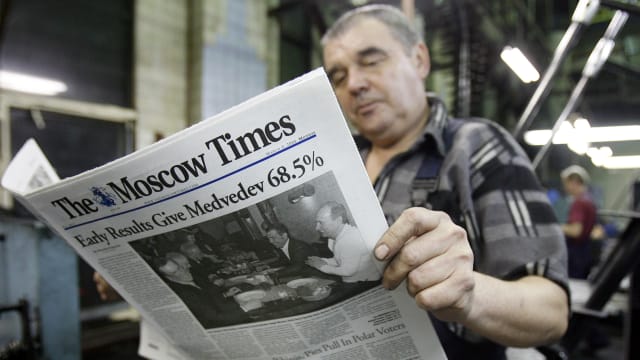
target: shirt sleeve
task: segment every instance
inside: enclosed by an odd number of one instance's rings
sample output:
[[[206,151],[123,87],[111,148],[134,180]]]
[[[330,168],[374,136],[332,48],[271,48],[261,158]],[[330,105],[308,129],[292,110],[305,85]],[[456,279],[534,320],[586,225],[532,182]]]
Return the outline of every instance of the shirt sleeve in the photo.
[[[357,273],[360,265],[361,253],[359,246],[359,239],[341,239],[341,241],[336,243],[334,250],[334,255],[335,265],[331,264],[324,265],[319,268],[319,270],[329,274],[344,276],[352,276]]]
[[[568,291],[566,247],[562,232],[549,201],[534,172],[528,158],[522,149],[504,129],[494,125],[483,123],[469,129],[465,137],[475,139],[473,148],[467,148],[466,170],[470,181],[465,210],[465,223],[476,258],[476,266],[479,271],[503,279],[514,279],[530,275],[537,275],[549,278]]]

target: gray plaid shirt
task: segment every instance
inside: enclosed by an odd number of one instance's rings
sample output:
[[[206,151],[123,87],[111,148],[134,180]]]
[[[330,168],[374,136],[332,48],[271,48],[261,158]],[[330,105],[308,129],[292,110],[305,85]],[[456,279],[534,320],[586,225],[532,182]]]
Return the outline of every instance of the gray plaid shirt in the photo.
[[[383,209],[389,223],[393,222],[411,203],[414,179],[423,162],[424,154],[434,151],[443,156],[436,191],[428,196],[427,201],[432,209],[446,211],[453,220],[466,229],[475,258],[474,266],[477,271],[502,279],[515,279],[528,275],[539,275],[549,278],[567,290],[566,248],[563,236],[547,197],[534,174],[528,157],[511,136],[497,124],[484,119],[450,119],[441,100],[428,96],[430,115],[423,135],[410,150],[393,158],[385,167],[374,185]],[[371,144],[358,138],[363,159],[367,156]],[[449,140],[444,136],[445,130],[455,124],[457,128]]]

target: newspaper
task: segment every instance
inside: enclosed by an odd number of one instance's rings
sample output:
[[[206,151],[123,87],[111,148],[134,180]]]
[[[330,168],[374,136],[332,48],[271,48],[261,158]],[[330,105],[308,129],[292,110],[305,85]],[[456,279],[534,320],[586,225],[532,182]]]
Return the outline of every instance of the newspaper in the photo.
[[[1,184],[64,239],[143,315],[140,355],[156,359],[345,359],[439,359],[446,358],[425,311],[419,309],[403,287],[390,292],[378,285],[384,264],[377,262],[372,255],[373,246],[387,225],[330,85],[321,68],[311,72],[123,158],[71,178],[60,180],[34,141],[28,141],[7,168]],[[265,230],[282,224],[288,232],[288,245],[280,249]],[[322,211],[340,208],[347,223],[324,222]],[[311,251],[303,262],[296,261],[292,243]],[[332,235],[337,226],[345,231]]]

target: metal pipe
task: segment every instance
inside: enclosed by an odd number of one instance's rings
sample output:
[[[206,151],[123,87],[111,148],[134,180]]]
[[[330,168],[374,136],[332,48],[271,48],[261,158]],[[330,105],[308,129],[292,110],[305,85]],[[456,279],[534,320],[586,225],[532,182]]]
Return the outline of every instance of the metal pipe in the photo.
[[[581,98],[584,89],[588,81],[588,77],[583,76],[573,90],[569,99],[563,110],[554,124],[552,129],[551,136],[548,140],[537,153],[532,163],[533,168],[536,169],[548,151],[552,143],[554,137],[561,127],[563,122],[568,119],[569,115],[574,111],[575,106]]]
[[[587,0],[580,0],[572,16],[571,23],[555,50],[551,61],[536,89],[519,120],[513,132],[513,136],[517,139],[521,138],[525,130],[528,129],[530,123],[537,114],[542,103],[549,93],[551,89],[550,84],[560,66],[569,52],[576,43],[580,33],[591,20],[599,8],[599,1]]]
[[[622,279],[633,270],[640,260],[640,219],[634,218],[629,224],[626,230],[619,239],[619,245],[617,250],[609,256],[604,267],[600,271],[592,286],[592,291],[584,306],[585,309],[596,311],[602,310],[611,297],[617,290]],[[579,342],[586,334],[590,319],[585,317],[574,317],[566,334],[562,342],[565,348],[570,352],[575,349]]]
[[[582,76],[572,93],[568,101],[560,115],[554,124],[550,138],[538,152],[535,157],[532,163],[534,169],[537,168],[551,146],[554,137],[560,128],[562,124],[574,110],[580,99],[588,81],[597,74],[610,55],[615,44],[614,40],[617,35],[628,19],[628,14],[622,11],[616,11],[609,24],[603,36],[598,42],[587,60],[582,72]]]
[[[605,0],[600,0],[601,4],[608,7],[618,10],[622,10],[626,12],[630,13],[634,15],[640,15],[640,8],[639,6],[628,3],[624,3],[619,1]]]
[[[550,85],[557,71],[571,49],[577,41],[578,34],[582,30],[584,26],[578,23],[572,23],[563,36],[555,51],[551,61],[525,109],[519,120],[512,135],[517,139],[521,137],[526,129],[529,127],[530,123],[539,111],[542,103],[549,93],[551,89]]]

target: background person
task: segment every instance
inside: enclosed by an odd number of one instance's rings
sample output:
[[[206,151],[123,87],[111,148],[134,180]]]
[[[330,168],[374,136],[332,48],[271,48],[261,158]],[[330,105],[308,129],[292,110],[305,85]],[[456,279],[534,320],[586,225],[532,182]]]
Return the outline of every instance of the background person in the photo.
[[[379,259],[389,261],[384,273],[383,286],[393,289],[406,279],[407,289],[418,305],[434,316],[434,325],[449,359],[505,359],[504,346],[533,347],[559,339],[566,329],[569,315],[566,276],[566,248],[551,206],[535,176],[527,156],[505,130],[491,122],[478,119],[458,120],[449,118],[442,102],[424,92],[424,81],[429,74],[430,62],[427,48],[402,12],[390,6],[369,5],[348,12],[335,22],[322,39],[324,66],[344,113],[362,136],[358,140],[365,166],[391,226],[378,242],[374,252]],[[414,179],[425,162],[427,169],[437,168],[436,189],[428,194],[424,204],[442,212],[412,207]]]
[[[563,232],[566,238],[566,243],[568,251],[568,272],[570,278],[587,279],[593,265],[591,239],[591,235],[597,220],[597,216],[596,207],[588,192],[587,186],[590,180],[590,177],[585,169],[577,165],[572,165],[563,170],[560,174],[565,192],[571,196],[572,200],[566,222],[562,227]]]

